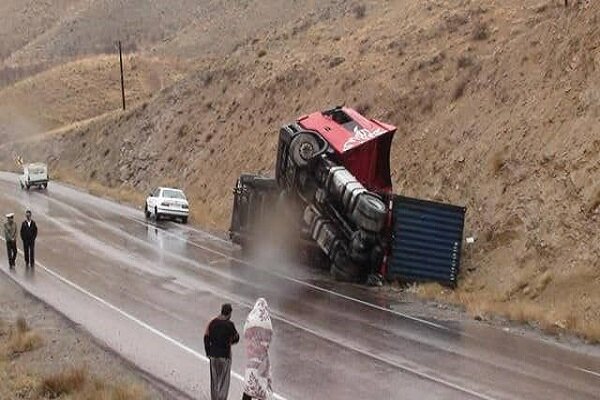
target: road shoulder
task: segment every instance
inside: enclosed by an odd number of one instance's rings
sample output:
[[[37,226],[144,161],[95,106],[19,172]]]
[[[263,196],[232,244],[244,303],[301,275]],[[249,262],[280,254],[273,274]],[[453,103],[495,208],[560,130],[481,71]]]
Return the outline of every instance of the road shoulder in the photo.
[[[0,334],[0,348],[3,350],[0,355],[0,398],[37,398],[42,382],[47,378],[71,371],[83,371],[89,387],[105,387],[104,392],[116,391],[124,393],[126,399],[187,399],[187,397],[165,384],[156,380],[116,354],[75,324],[50,307],[27,292],[3,273],[0,273],[0,318],[3,334]],[[16,349],[12,348],[10,333],[19,318],[26,320],[27,328],[36,338],[30,350]]]

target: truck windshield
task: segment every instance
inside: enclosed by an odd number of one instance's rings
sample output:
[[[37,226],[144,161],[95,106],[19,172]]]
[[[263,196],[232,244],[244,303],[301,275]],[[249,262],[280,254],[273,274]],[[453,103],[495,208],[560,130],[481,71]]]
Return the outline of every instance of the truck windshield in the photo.
[[[165,198],[176,199],[180,199],[185,200],[186,198],[182,191],[174,190],[163,190],[162,193],[162,197]]]

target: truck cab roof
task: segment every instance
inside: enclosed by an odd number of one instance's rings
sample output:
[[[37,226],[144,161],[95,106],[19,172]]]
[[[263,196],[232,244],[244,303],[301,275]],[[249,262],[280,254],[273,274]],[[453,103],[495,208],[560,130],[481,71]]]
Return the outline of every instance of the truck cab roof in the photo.
[[[378,192],[392,192],[392,186],[390,168],[390,156],[392,140],[397,128],[393,126],[374,119],[368,119],[355,110],[347,107],[338,107],[333,109],[321,112],[317,112],[300,117],[297,121],[298,125],[307,130],[317,132],[329,145],[336,155],[337,161],[348,169],[367,189]]]
[[[330,145],[336,152],[343,154],[371,141],[376,140],[382,136],[393,135],[396,131],[396,127],[373,119],[369,119],[363,116],[355,110],[347,107],[338,107],[331,110],[321,112],[317,112],[303,116],[298,119],[298,124],[307,130],[311,130],[319,133]]]

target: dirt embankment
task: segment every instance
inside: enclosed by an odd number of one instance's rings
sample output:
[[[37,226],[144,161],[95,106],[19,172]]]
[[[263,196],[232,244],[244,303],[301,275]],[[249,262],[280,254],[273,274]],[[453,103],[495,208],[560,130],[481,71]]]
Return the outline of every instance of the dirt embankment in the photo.
[[[496,311],[518,320],[537,320],[549,329],[574,331],[594,340],[600,338],[600,245],[597,236],[600,226],[600,136],[596,130],[600,116],[600,4],[576,4],[566,10],[559,1],[446,1],[440,2],[331,2],[332,6],[289,19],[254,36],[225,57],[195,62],[194,72],[132,110],[75,127],[35,145],[4,144],[1,150],[6,160],[14,152],[48,160],[69,181],[93,181],[115,192],[137,193],[139,199],[152,185],[171,184],[184,187],[191,197],[197,223],[223,228],[227,225],[232,184],[241,171],[271,171],[279,125],[301,114],[343,103],[398,126],[392,162],[396,191],[406,195],[447,201],[468,206],[467,234],[477,240],[466,248],[460,288],[451,295],[436,287],[423,287],[423,295],[461,302],[478,315]]]

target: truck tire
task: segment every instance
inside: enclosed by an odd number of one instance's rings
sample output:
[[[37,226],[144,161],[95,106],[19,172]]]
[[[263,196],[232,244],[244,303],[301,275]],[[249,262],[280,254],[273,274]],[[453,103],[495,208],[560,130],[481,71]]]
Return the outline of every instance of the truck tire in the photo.
[[[187,224],[188,222],[188,217],[182,217],[182,222],[183,224]]]
[[[158,212],[157,207],[155,207],[155,213],[154,211],[155,219],[157,222],[161,219],[161,215]]]
[[[385,254],[383,247],[379,245],[375,245],[372,250],[370,254],[370,258],[369,263],[373,266],[380,267],[383,261]]]
[[[360,283],[360,270],[352,263],[353,267],[350,269],[347,268],[343,269],[334,264],[332,264],[330,272],[333,279],[339,282]]]
[[[357,226],[367,231],[374,232],[379,232],[384,227],[388,211],[384,203],[377,197],[368,193],[364,193],[359,196],[356,205],[352,214],[352,217]]]
[[[144,209],[145,218],[148,219],[150,218],[151,214],[149,210],[148,211],[148,207],[146,203]]]
[[[366,265],[370,260],[370,251],[369,244],[366,238],[364,238],[361,231],[356,231],[353,235],[350,242],[350,259],[356,263],[362,265]]]
[[[307,132],[300,132],[291,141],[289,149],[289,156],[291,160],[297,167],[302,168],[306,167],[311,159],[317,155],[321,151],[319,141],[315,135]]]
[[[360,266],[354,263],[342,252],[338,252],[334,258],[333,262],[332,262],[330,271],[331,275],[336,281],[356,283],[360,282],[362,274]]]

